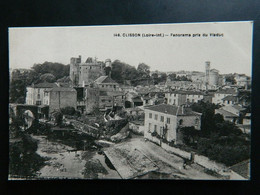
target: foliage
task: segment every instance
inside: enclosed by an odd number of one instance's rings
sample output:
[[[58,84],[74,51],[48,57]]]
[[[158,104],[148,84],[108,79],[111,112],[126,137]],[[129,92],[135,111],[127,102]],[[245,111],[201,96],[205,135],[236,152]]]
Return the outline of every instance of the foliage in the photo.
[[[117,82],[120,83],[124,83],[124,80],[129,80],[133,81],[138,78],[138,73],[135,67],[125,63],[118,60],[114,60],[116,61],[112,62],[111,78]]]
[[[46,73],[51,73],[57,79],[63,78],[64,76],[68,76],[69,74],[70,67],[69,65],[65,65],[60,63],[44,62],[43,64],[34,64],[32,68],[34,71],[40,75],[42,75]]]
[[[195,138],[198,137],[199,131],[197,130],[192,126],[193,127],[182,127],[180,130],[183,136],[183,140],[186,145],[191,145],[195,143]]]
[[[140,77],[145,78],[149,77],[150,73],[150,66],[147,65],[143,63],[140,63],[137,68],[137,69],[139,76]]]
[[[69,107],[61,108],[61,113],[64,115],[73,115],[77,112],[76,111],[74,107],[71,107],[67,106]]]
[[[35,176],[37,171],[41,168],[44,164],[45,159],[38,155],[36,152],[38,145],[37,146],[37,141],[34,139],[29,135],[23,132],[21,132],[21,130],[18,125],[17,127],[16,124],[20,122],[13,120],[15,121],[10,125],[16,128],[14,129],[10,128],[12,132],[13,130],[18,131],[20,132],[18,136],[15,137],[20,139],[16,140],[12,142],[10,142],[9,147],[9,174],[12,175],[17,175],[22,177],[25,176]]]
[[[10,85],[9,98],[9,102],[12,103],[18,103],[23,104],[25,103],[26,91],[26,81],[22,80],[15,80],[11,81]]]
[[[236,84],[235,76],[231,74],[229,76],[228,74],[225,78],[227,83],[228,82],[229,82],[234,85],[235,84]]]
[[[50,73],[46,73],[40,76],[40,82],[45,82],[52,83],[56,81],[54,80],[56,80],[54,75]]]
[[[218,114],[214,114],[214,109],[218,108],[218,106],[213,104],[201,102],[200,103],[196,103],[191,106],[193,110],[202,113],[202,121],[201,130],[198,135],[192,129],[182,128],[184,141],[188,146],[195,146],[198,152],[208,157],[213,160],[226,164],[228,166],[238,163],[249,158],[250,156],[250,141],[248,141],[248,137],[242,133],[240,129],[233,123],[224,120],[222,115]],[[197,143],[196,145],[194,141],[196,139]]]

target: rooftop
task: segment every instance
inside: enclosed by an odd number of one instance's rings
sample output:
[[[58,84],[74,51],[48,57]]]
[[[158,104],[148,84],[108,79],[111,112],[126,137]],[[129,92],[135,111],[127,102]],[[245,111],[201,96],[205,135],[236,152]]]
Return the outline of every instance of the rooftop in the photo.
[[[94,81],[94,82],[99,84],[104,83],[112,83],[117,84],[115,81],[108,76],[100,76],[99,78]]]
[[[195,95],[204,95],[204,93],[200,91],[187,91],[178,90],[170,92],[172,94],[180,94]]]
[[[58,85],[54,83],[42,82],[44,83],[39,83],[31,86],[31,87],[38,88],[51,88],[58,87]]]
[[[48,89],[48,91],[52,91],[53,92],[57,91],[64,92],[75,92],[77,91],[73,88],[65,87],[55,87],[51,89]]]
[[[227,89],[222,89],[216,92],[216,93],[223,94],[236,94],[237,93],[235,89],[231,88],[225,88]]]
[[[238,117],[238,116],[232,113],[222,109],[216,109],[217,112],[225,117],[230,118]]]
[[[225,97],[221,100],[228,101],[237,101],[238,99],[238,97],[236,96],[229,95]]]
[[[181,106],[177,106],[165,104],[161,104],[153,106],[145,107],[146,110],[158,111],[156,112],[166,113],[170,115],[202,115],[199,113],[195,112],[190,109],[192,108],[188,108]]]
[[[251,178],[250,177],[250,159],[243,161],[230,167],[230,169],[237,173],[243,177],[247,179]]]

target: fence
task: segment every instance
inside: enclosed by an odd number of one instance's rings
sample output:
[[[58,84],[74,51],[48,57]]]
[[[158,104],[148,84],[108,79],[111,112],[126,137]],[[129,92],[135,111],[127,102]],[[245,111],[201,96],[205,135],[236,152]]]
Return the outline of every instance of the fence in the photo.
[[[215,162],[204,156],[196,154],[194,152],[187,152],[182,150],[178,148],[173,147],[165,143],[161,142],[158,138],[152,136],[151,141],[158,144],[159,146],[161,143],[161,147],[166,150],[166,151],[177,155],[181,157],[186,159],[191,160],[192,156],[192,153],[193,153],[193,162],[194,162],[210,170],[220,173],[224,170],[227,170],[227,167],[224,165],[220,163]]]

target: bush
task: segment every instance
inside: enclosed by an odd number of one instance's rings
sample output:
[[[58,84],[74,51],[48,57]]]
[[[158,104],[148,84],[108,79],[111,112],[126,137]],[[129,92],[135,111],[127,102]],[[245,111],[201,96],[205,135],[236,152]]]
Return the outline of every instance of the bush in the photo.
[[[61,108],[61,113],[65,115],[73,115],[77,112],[76,111],[74,107],[64,107],[66,108]]]

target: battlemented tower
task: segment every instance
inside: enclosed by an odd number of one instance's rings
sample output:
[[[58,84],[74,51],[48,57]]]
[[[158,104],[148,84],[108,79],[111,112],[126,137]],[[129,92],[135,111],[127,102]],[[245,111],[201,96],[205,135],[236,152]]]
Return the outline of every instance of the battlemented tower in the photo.
[[[205,80],[206,90],[208,88],[209,80],[210,66],[210,61],[206,61],[205,64]]]
[[[101,76],[105,76],[105,67],[106,65],[107,63],[110,67],[111,65],[111,60],[106,60],[106,64],[103,62],[99,61],[95,58],[94,59],[90,57],[83,63],[81,63],[81,56],[78,57],[80,58],[71,58],[70,67],[70,78],[73,84],[73,86],[84,87],[88,86],[98,78]]]

